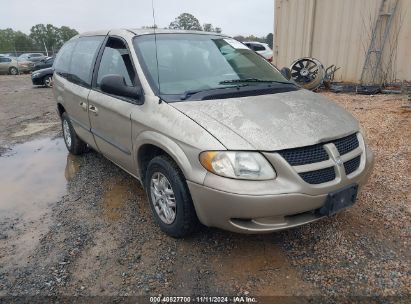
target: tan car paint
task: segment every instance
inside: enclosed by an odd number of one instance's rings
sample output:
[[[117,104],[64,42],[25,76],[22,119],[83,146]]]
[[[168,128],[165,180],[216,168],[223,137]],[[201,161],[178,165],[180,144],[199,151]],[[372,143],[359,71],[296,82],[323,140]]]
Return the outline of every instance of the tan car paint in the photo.
[[[198,217],[203,224],[245,233],[268,232],[303,224],[321,218],[310,211],[322,206],[328,193],[351,183],[365,184],[371,170],[374,158],[358,132],[361,147],[354,153],[361,153],[361,166],[354,175],[346,176],[339,168],[336,180],[318,185],[306,184],[295,171],[304,169],[290,166],[275,150],[310,145],[335,139],[359,131],[358,122],[348,113],[322,96],[303,90],[279,94],[219,100],[172,103],[161,102],[153,92],[143,72],[136,54],[133,50],[132,38],[139,34],[152,33],[152,30],[112,30],[109,35],[120,36],[126,41],[144,93],[144,104],[138,105],[115,98],[94,90],[88,90],[67,82],[55,74],[55,90],[57,102],[65,105],[70,117],[85,122],[89,119],[89,129],[96,131],[94,135],[77,126],[75,130],[82,139],[105,155],[109,159],[140,180],[142,179],[139,163],[141,148],[147,145],[153,145],[163,150],[174,159],[186,178]],[[267,181],[235,180],[218,176],[206,171],[199,161],[199,155],[202,151],[227,149],[265,151],[264,155],[277,172],[277,179]],[[87,101],[87,111],[82,110],[81,101]],[[98,113],[90,112],[90,105],[98,108]],[[111,141],[111,145],[101,139],[102,136]],[[84,34],[90,36],[104,32]],[[76,94],[68,94],[68,88]],[[248,221],[237,220],[237,217]],[[335,149],[330,144],[329,149]]]

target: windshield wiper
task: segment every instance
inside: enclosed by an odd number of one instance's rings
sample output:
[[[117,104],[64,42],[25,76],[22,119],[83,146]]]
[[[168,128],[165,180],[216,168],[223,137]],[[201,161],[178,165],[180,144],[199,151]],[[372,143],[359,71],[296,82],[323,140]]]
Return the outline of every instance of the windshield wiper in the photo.
[[[243,83],[277,83],[291,85],[293,84],[289,82],[276,81],[274,80],[266,80],[254,78],[247,78],[243,79],[239,79],[225,80],[218,83],[220,84],[224,84]]]
[[[186,91],[181,95],[180,100],[186,100],[188,98],[192,95],[196,94],[200,92],[206,91],[208,90],[188,90]]]
[[[239,89],[240,87],[249,86],[246,84],[240,84],[242,85],[238,85],[227,87],[221,87],[205,89],[189,90],[185,91],[180,97],[180,100],[185,100],[189,98],[189,97],[198,93],[210,91],[222,89],[226,89],[235,88]]]

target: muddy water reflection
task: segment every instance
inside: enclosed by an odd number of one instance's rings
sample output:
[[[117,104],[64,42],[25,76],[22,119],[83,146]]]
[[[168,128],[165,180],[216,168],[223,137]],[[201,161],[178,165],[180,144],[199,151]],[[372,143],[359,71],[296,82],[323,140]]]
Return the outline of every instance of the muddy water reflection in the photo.
[[[134,181],[130,178],[131,179],[127,179],[119,181],[111,181],[106,183],[106,189],[108,189],[104,196],[103,203],[102,207],[104,216],[110,221],[115,221],[119,220],[124,212],[126,205],[127,201],[131,199],[133,196],[132,194],[134,185],[133,184]]]
[[[59,200],[66,192],[66,188],[67,180],[73,176],[78,168],[75,164],[74,156],[69,156],[62,138],[52,139],[47,138],[28,142],[14,146],[12,150],[0,157],[0,215],[15,215],[33,218],[44,212],[48,205]]]

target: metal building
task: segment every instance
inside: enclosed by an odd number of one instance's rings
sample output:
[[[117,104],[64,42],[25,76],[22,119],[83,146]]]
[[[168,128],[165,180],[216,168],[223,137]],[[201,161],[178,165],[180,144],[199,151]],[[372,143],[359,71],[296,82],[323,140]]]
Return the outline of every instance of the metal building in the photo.
[[[366,78],[367,71],[371,71],[375,75],[372,63],[378,62],[381,66],[386,81],[411,80],[411,0],[275,0],[274,51],[274,64],[280,68],[288,66],[296,59],[307,56],[319,59],[325,67],[334,64],[341,68],[336,72],[335,81],[356,82],[361,82],[361,77]],[[378,57],[381,52],[381,61],[375,61]],[[386,38],[384,42],[384,35],[387,28]]]

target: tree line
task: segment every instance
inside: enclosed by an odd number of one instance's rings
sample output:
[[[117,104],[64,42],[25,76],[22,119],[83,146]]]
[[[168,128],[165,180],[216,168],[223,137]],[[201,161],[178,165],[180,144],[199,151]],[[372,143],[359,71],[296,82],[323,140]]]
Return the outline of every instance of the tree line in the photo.
[[[191,30],[211,32],[221,33],[222,29],[219,27],[215,27],[210,23],[206,23],[201,26],[199,21],[194,15],[187,13],[183,13],[177,17],[173,22],[171,22],[168,28],[170,29]],[[273,34],[269,33],[266,37],[257,37],[253,35],[249,36],[235,36],[234,38],[241,42],[246,41],[254,41],[266,43],[272,48],[273,46]]]
[[[76,30],[66,26],[57,27],[50,24],[38,24],[31,27],[30,32],[28,35],[20,31],[15,31],[10,28],[4,29],[0,29],[0,53],[12,53],[33,51],[37,51],[54,53],[69,39],[78,34]]]
[[[262,37],[257,37],[253,35],[247,36],[243,36],[241,35],[233,37],[235,39],[242,42],[245,41],[254,41],[263,43],[267,43],[270,47],[272,50],[273,46],[273,35],[274,34],[270,33],[266,36]]]
[[[212,32],[221,33],[222,29],[219,27],[215,27],[210,23],[206,23],[201,26],[199,20],[193,15],[189,13],[182,13],[172,22],[170,24],[168,28],[171,29],[190,30],[197,31],[201,31]]]
[[[77,30],[71,28],[66,26],[57,27],[51,24],[39,24],[32,26],[28,35],[20,31],[15,31],[10,28],[4,29],[0,29],[0,53],[11,53],[35,51],[48,52],[52,54],[58,51],[61,46],[72,37],[78,34]],[[222,31],[221,27],[216,27],[209,23],[200,24],[199,20],[193,15],[189,13],[182,13],[173,21],[169,24],[168,28],[170,29],[191,30],[221,33]],[[273,34],[269,33],[266,37],[257,37],[253,35],[247,37],[239,36],[233,37],[240,41],[258,41],[268,43],[272,49],[273,43]],[[157,24],[153,26],[146,26],[143,28],[157,28]]]

